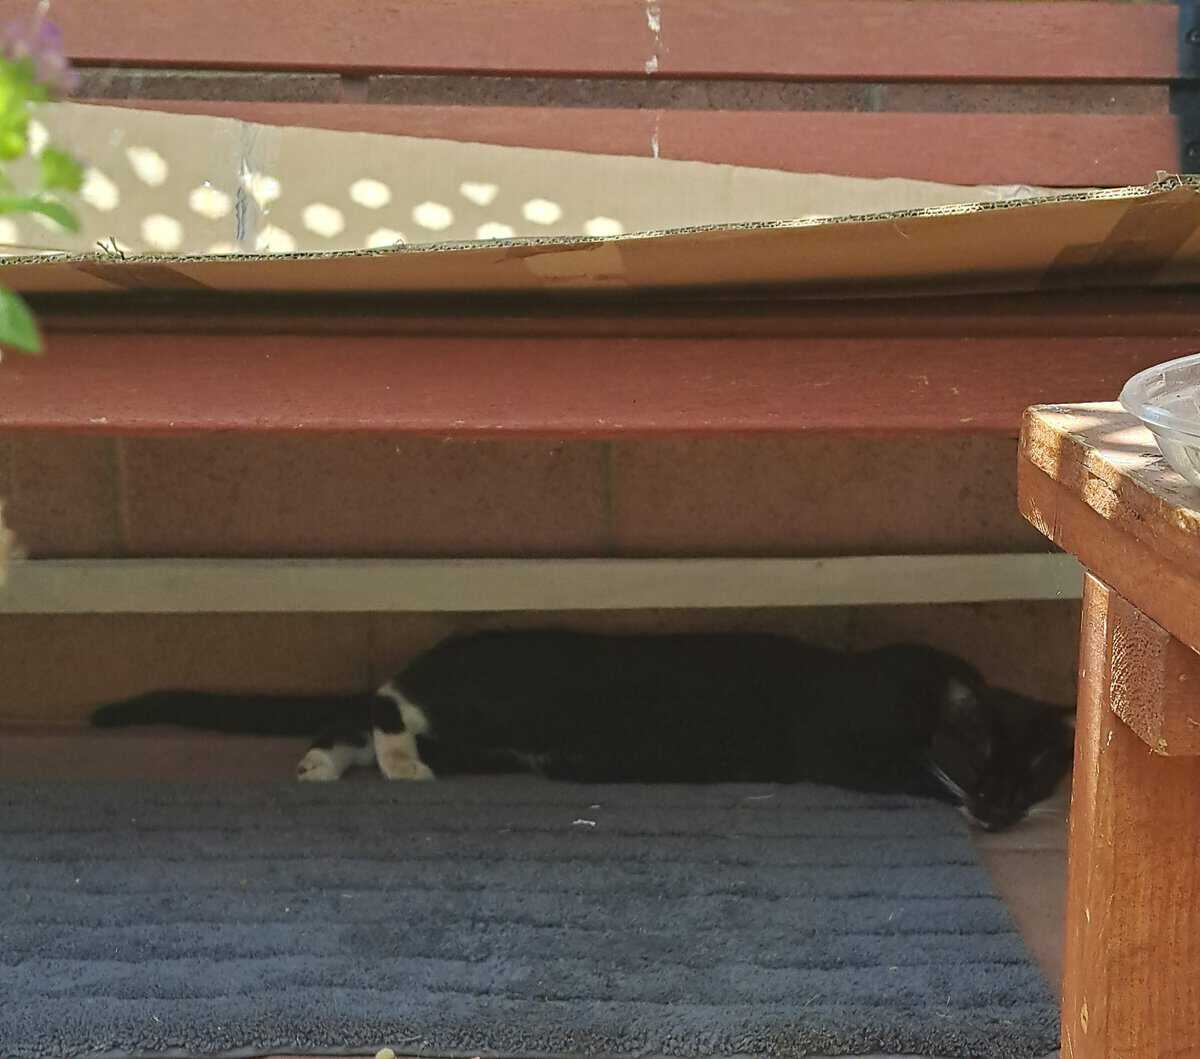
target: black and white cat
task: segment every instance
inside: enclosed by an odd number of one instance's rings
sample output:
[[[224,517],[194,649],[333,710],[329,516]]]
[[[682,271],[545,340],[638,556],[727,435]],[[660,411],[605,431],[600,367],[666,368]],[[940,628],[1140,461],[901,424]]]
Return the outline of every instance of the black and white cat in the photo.
[[[420,656],[372,695],[315,698],[245,696],[163,691],[100,708],[92,716],[95,725],[174,724],[219,731],[279,735],[320,733],[297,767],[299,780],[337,780],[349,767],[376,764],[389,780],[427,780],[450,774],[531,771],[556,779],[590,782],[816,782],[862,790],[931,796],[957,803],[974,823],[993,830],[1011,826],[1053,793],[1071,766],[1073,714],[986,684],[974,667],[951,655],[926,647],[904,645],[857,653],[821,649],[773,635],[596,635],[557,631],[514,631],[477,634],[445,641]]]

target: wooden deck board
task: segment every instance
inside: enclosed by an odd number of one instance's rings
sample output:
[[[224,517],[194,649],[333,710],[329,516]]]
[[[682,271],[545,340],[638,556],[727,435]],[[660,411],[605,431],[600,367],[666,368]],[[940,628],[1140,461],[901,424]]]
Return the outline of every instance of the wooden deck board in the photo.
[[[1131,373],[1191,350],[1190,338],[933,338],[875,339],[721,338],[356,337],[250,334],[215,341],[206,335],[51,333],[44,358],[7,358],[0,379],[0,429],[126,434],[206,432],[389,432],[440,436],[590,438],[779,433],[808,431],[876,433],[928,432],[1017,434],[1024,408],[1059,393],[1081,400],[1111,400]]]

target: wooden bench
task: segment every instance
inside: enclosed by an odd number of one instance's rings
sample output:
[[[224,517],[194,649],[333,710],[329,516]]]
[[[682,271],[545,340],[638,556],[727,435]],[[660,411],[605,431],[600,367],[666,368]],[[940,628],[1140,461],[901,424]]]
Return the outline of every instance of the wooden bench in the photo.
[[[1079,721],[1071,818],[1066,950],[1063,991],[1063,1059],[1146,1059],[1194,1053],[1200,1034],[1200,1012],[1192,985],[1200,968],[1193,939],[1197,928],[1197,846],[1200,815],[1200,606],[1197,601],[1200,495],[1164,462],[1149,431],[1114,404],[1031,408],[1021,439],[1021,507],[1027,518],[1056,543],[1078,556],[1087,568],[1080,667]]]
[[[1041,555],[1014,574],[1011,557],[1045,549],[1015,516],[1014,453],[1021,409],[1054,394],[1082,400],[1110,398],[1132,372],[1195,347],[1200,313],[1188,292],[1134,290],[845,303],[751,299],[393,300],[386,304],[245,300],[214,305],[186,296],[38,300],[50,353],[7,392],[0,367],[0,428],[13,455],[0,483],[14,525],[37,556],[87,561],[205,557],[225,563],[223,578],[248,557],[526,557],[669,561],[665,558],[886,560],[830,590],[800,575],[785,603],[965,602],[1053,596]],[[864,176],[1076,187],[1126,184],[1196,167],[1188,107],[1193,83],[1184,7],[1163,3],[833,0],[812,3],[514,0],[471,6],[430,3],[393,4],[383,20],[371,3],[179,1],[128,17],[123,0],[97,0],[55,8],[90,100],[279,123]],[[405,475],[367,467],[390,437],[398,448],[443,438],[504,442],[507,464],[519,438],[599,458],[584,501],[516,473],[451,468],[434,449],[403,449],[447,484],[468,473],[480,479],[423,522],[385,491],[412,487]],[[252,479],[264,515],[218,517],[238,491],[227,451],[235,434],[254,465],[276,468]],[[381,492],[377,513],[325,497],[316,476],[364,476]],[[902,598],[870,590],[916,556],[948,560]],[[996,556],[995,577],[947,591],[959,553]],[[994,633],[959,646],[998,669],[1029,654],[1018,633],[1000,660]],[[643,605],[682,606],[695,599],[684,567]],[[471,515],[489,480],[515,490],[512,510]],[[741,606],[781,605],[777,593],[737,597]],[[1014,613],[1006,628],[1061,620]],[[0,18],[25,11],[17,0],[0,0]],[[193,584],[179,599],[214,598]],[[299,495],[291,524],[279,513]]]

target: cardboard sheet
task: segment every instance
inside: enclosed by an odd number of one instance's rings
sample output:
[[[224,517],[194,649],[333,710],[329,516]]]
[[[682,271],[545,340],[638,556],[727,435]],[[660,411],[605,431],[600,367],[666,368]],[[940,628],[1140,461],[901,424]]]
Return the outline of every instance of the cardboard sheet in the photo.
[[[32,218],[0,218],[1,281],[26,292],[120,292],[126,290],[362,292],[706,289],[753,290],[787,287],[793,294],[834,297],[1196,282],[1200,268],[1200,183],[1166,175],[1143,187],[1064,192],[1024,187],[963,187],[904,180],[867,180],[686,162],[492,146],[449,141],[264,126],[229,119],[62,103],[45,109],[41,120],[52,140],[70,147],[90,164],[80,207],[83,232],[76,236],[51,231]]]

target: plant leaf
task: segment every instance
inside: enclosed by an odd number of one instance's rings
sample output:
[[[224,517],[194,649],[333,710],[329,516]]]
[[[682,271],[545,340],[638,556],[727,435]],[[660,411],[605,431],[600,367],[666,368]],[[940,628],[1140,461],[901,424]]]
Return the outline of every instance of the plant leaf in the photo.
[[[28,147],[27,134],[24,128],[9,125],[0,130],[0,158],[6,161],[12,161],[22,156]]]
[[[36,213],[47,217],[54,221],[67,231],[76,232],[80,229],[79,222],[68,208],[55,200],[39,196],[26,196],[0,195],[0,214],[19,213]]]
[[[74,192],[79,190],[83,182],[83,170],[79,162],[67,153],[52,147],[47,146],[42,152],[40,158],[42,182],[43,187],[48,190],[59,189]]]
[[[35,319],[23,299],[14,292],[0,287],[0,346],[12,348],[26,354],[40,354],[43,350],[43,344]]]

